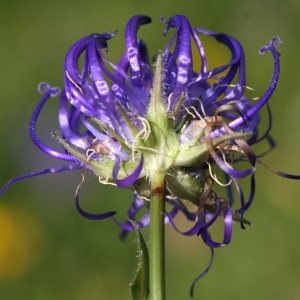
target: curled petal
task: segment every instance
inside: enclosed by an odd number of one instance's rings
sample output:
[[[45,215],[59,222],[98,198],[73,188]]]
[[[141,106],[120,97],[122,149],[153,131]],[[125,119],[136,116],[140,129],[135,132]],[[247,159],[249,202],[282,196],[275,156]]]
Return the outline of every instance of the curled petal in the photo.
[[[199,230],[197,234],[197,235],[201,235],[202,238],[205,243],[210,247],[215,248],[222,247],[230,243],[232,232],[232,213],[230,208],[227,202],[223,203],[221,203],[221,199],[217,198],[215,200],[217,206],[216,210],[211,218],[207,223],[206,218],[206,214],[203,209],[199,208],[198,222],[199,226]],[[215,242],[211,239],[209,232],[208,234],[208,229],[216,220],[219,215],[220,215],[221,209],[223,210],[224,222],[224,232],[223,243]]]
[[[105,213],[97,214],[89,213],[83,210],[80,205],[79,200],[79,192],[83,184],[84,180],[84,172],[83,175],[82,181],[77,188],[75,195],[75,201],[76,207],[79,213],[84,217],[91,220],[100,220],[105,219],[111,217],[117,213],[113,211]]]
[[[126,236],[128,232],[133,231],[134,231],[134,226],[133,228],[132,223],[130,227],[130,221],[125,222],[127,223],[122,223],[115,218],[113,218],[117,225],[122,228],[121,237],[123,240]],[[140,220],[135,222],[138,227],[139,228],[143,228],[149,226],[150,222],[150,215],[149,210]]]
[[[174,53],[175,54],[171,55],[166,65],[167,70],[171,68],[178,59],[177,73],[176,76],[176,81],[173,92],[171,97],[171,101],[179,98],[191,79],[193,71],[192,68],[192,61],[191,42],[190,38],[191,28],[189,22],[187,18],[181,15],[177,15],[168,20],[168,27],[176,27],[177,40],[176,43]]]
[[[168,217],[169,219],[171,216],[172,219],[176,216],[177,212],[177,211],[181,211],[187,219],[187,220],[191,221],[195,221],[197,217],[197,214],[194,212],[190,212],[182,202],[179,198],[171,199],[170,200],[167,196],[166,201],[166,202],[170,204],[176,209],[176,214],[174,209],[174,211],[170,212],[168,213]],[[173,215],[174,214],[176,215]]]
[[[168,217],[168,220],[173,229],[179,233],[185,236],[190,236],[197,235],[197,234],[199,230],[199,224],[196,222],[193,226],[192,228],[187,231],[180,231],[173,221],[173,220],[172,216],[169,216],[169,213],[166,212],[166,217]]]
[[[138,178],[142,170],[143,166],[144,159],[142,155],[140,162],[132,174],[123,179],[118,180],[117,177],[118,174],[120,169],[121,163],[120,159],[116,157],[116,159],[112,174],[116,184],[118,185],[116,186],[123,188],[128,187],[134,184],[134,183]]]
[[[223,205],[224,223],[224,236],[223,243],[226,245],[230,243],[232,234],[232,227],[233,223],[232,218],[232,212],[229,206],[230,205]]]
[[[288,174],[289,173],[282,172],[273,168],[260,160],[257,159],[258,162],[272,172],[279,176],[290,179],[296,180],[300,180],[300,175]]]
[[[128,100],[133,110],[137,113],[143,116],[146,114],[148,104],[149,100],[149,92],[147,86],[151,85],[152,76],[150,70],[148,61],[144,54],[147,53],[146,49],[144,44],[140,42],[137,38],[137,32],[140,26],[151,22],[151,18],[143,15],[136,15],[129,20],[126,27],[125,34],[126,51],[128,60],[130,65],[130,77],[132,88],[132,93],[130,93]]]
[[[230,184],[226,186],[227,194],[227,200],[230,206],[232,206],[234,201],[234,196],[233,189],[231,184]],[[225,182],[229,182],[230,180],[230,176],[226,173],[224,171]]]
[[[83,168],[80,161],[79,163],[78,160],[76,163],[72,164],[70,164],[55,168],[47,168],[37,171],[32,172],[16,177],[8,182],[0,191],[0,196],[2,196],[5,191],[13,184],[17,182],[22,180],[31,178],[37,176],[50,173],[57,173],[65,171],[82,169]]]
[[[105,213],[99,214],[95,214],[89,213],[85,211],[80,207],[78,194],[76,194],[76,207],[81,216],[82,216],[88,219],[93,220],[102,220],[111,217],[117,213],[113,211]]]
[[[127,212],[127,216],[128,220],[125,224],[118,221],[117,219],[113,218],[114,220],[122,229],[121,236],[120,234],[121,239],[124,239],[129,231],[133,231],[135,229],[134,228],[131,221],[136,221],[136,216],[144,206],[144,202],[140,199],[136,193],[135,192],[133,199],[133,201],[128,211]],[[149,225],[147,224],[145,224],[144,220],[140,220],[139,222],[136,222],[138,227],[141,228],[140,226],[141,224],[145,226],[142,227]]]
[[[239,197],[241,206],[240,209],[237,210],[238,214],[240,214],[240,225],[242,229],[246,229],[245,228],[243,221],[243,215],[245,211],[245,207],[244,194],[241,186],[239,182],[236,178],[232,177],[232,179],[236,187]]]
[[[66,56],[64,68],[65,71],[64,76],[65,92],[67,97],[71,104],[75,106],[79,110],[83,113],[88,115],[92,115],[94,111],[97,104],[94,100],[94,97],[89,97],[83,93],[83,90],[86,91],[86,87],[84,85],[84,76],[86,68],[86,60],[84,60],[84,68],[83,75],[78,68],[79,64],[78,63],[81,53],[86,50],[91,39],[93,39],[95,35],[93,34],[83,38],[77,42],[71,47]],[[81,88],[83,84],[83,89]]]
[[[251,168],[244,170],[238,170],[234,169],[225,161],[221,159],[214,149],[211,138],[210,137],[210,131],[208,126],[205,131],[206,141],[207,147],[211,156],[212,156],[214,160],[221,170],[227,174],[231,177],[242,178],[247,176],[255,171],[255,168]]]
[[[268,116],[268,126],[264,134],[259,138],[258,139],[256,138],[251,137],[251,139],[246,142],[250,145],[258,143],[264,140],[265,139],[270,139],[270,133],[272,126],[272,114],[269,103],[266,104]],[[272,146],[271,149],[273,149]]]
[[[166,215],[164,219],[164,224],[168,224],[170,219],[172,219],[173,220],[177,215],[179,211],[176,207],[172,207],[174,208],[169,212],[168,211],[168,216]]]
[[[219,200],[220,199],[216,199],[217,206],[216,210],[211,219],[207,222],[206,221],[206,214],[204,213],[199,213],[198,219],[199,229],[197,233],[197,235],[199,235],[201,234],[209,228],[216,220],[220,213],[221,209],[221,204]],[[199,209],[200,212],[203,210]]]
[[[190,296],[193,297],[194,289],[196,283],[203,277],[207,274],[211,267],[213,263],[214,257],[214,249],[215,248],[211,247],[210,246],[211,256],[209,263],[207,267],[200,275],[196,277],[192,284],[190,288]]]
[[[68,110],[67,105],[68,107],[67,99],[65,93],[62,93],[60,101],[59,112],[59,122],[62,134],[62,136],[75,146],[85,150],[87,149],[87,146],[85,140],[87,140],[87,133],[80,133],[79,123],[80,119],[82,113],[73,106]]]
[[[275,37],[271,40],[270,45],[264,47],[260,49],[260,54],[264,54],[269,51],[272,53],[273,58],[274,62],[274,66],[273,75],[269,86],[265,93],[257,103],[251,108],[244,113],[243,118],[241,117],[237,118],[229,123],[230,128],[234,129],[244,123],[244,120],[249,120],[256,115],[259,110],[265,105],[272,95],[277,85],[279,79],[280,69],[280,61],[279,59],[280,55],[275,47],[281,43],[280,38]],[[212,135],[215,137],[225,131],[224,129],[217,129],[212,132]]]
[[[207,35],[214,36],[218,41],[222,43],[229,48],[232,56],[230,63],[224,65],[213,69],[207,72],[204,76],[199,77],[194,81],[206,80],[215,76],[220,76],[219,74],[229,68],[228,72],[225,76],[220,79],[214,88],[214,92],[206,96],[202,96],[202,101],[205,108],[209,103],[215,103],[220,95],[224,92],[231,83],[238,71],[238,81],[233,90],[224,98],[219,102],[218,106],[228,103],[229,100],[240,99],[244,92],[245,86],[245,57],[243,48],[239,42],[235,39],[227,34],[221,33],[217,33],[199,28],[195,28],[197,33],[201,33]]]
[[[231,233],[230,231],[230,236],[224,235],[224,239],[222,243],[213,241],[207,229],[201,233],[201,236],[203,240],[206,245],[212,248],[217,248],[226,246],[230,241],[231,237]],[[227,234],[229,231],[226,226],[228,224],[225,224],[225,229]],[[229,242],[226,242],[226,240],[229,240]]]
[[[95,34],[90,35],[83,38],[78,41],[71,47],[66,56],[65,61],[64,69],[68,71],[69,79],[66,75],[65,80],[69,80],[71,78],[76,82],[80,83],[81,79],[81,73],[78,68],[78,61],[81,54],[86,48],[89,41],[94,35]]]
[[[57,151],[49,147],[42,142],[38,137],[36,131],[36,126],[37,120],[42,109],[45,104],[50,98],[50,97],[54,97],[57,96],[60,90],[56,87],[52,88],[46,83],[41,83],[38,88],[40,92],[44,94],[42,98],[35,109],[33,113],[30,121],[29,130],[30,136],[35,145],[41,150],[47,154],[51,156],[62,160],[73,161],[77,161],[77,159],[70,155],[60,152]]]
[[[86,68],[90,72],[84,76],[85,80],[88,81],[88,74],[91,78],[91,80],[93,89],[99,98],[100,103],[101,103],[105,106],[105,110],[107,114],[111,117],[115,111],[115,101],[113,101],[111,92],[107,82],[105,78],[104,79],[104,74],[111,76],[112,75],[107,69],[103,61],[104,58],[101,49],[105,48],[106,38],[101,35],[97,35],[89,41],[86,53],[85,60],[87,65]]]

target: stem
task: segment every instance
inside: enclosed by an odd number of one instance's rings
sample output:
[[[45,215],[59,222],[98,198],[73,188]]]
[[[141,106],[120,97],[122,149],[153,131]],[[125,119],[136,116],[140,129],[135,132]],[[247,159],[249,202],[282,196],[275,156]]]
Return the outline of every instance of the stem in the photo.
[[[165,208],[165,174],[156,174],[151,177],[151,185],[150,208],[150,221],[149,244],[150,272],[150,300],[161,300],[165,299],[165,228],[164,224]]]

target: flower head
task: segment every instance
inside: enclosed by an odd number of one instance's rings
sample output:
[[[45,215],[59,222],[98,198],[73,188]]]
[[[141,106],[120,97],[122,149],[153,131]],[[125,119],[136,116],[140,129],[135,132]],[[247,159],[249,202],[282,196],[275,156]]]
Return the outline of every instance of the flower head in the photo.
[[[116,64],[106,58],[109,40],[117,34],[109,32],[89,35],[76,42],[67,53],[64,66],[64,88],[60,96],[59,113],[60,133],[53,133],[54,137],[63,145],[66,151],[59,152],[48,147],[36,136],[36,122],[41,110],[49,98],[59,95],[59,89],[50,87],[46,82],[39,85],[39,90],[43,95],[32,116],[30,124],[30,134],[33,141],[40,149],[51,156],[67,162],[64,166],[57,168],[48,168],[17,177],[8,183],[1,192],[16,181],[39,175],[78,169],[89,170],[99,177],[100,182],[130,189],[134,192],[133,202],[128,211],[128,218],[133,221],[142,207],[149,207],[151,177],[161,173],[166,182],[165,200],[169,205],[164,220],[179,231],[174,222],[175,216],[181,211],[193,225],[191,229],[181,233],[185,235],[199,235],[211,249],[230,243],[233,221],[239,221],[242,227],[249,223],[243,216],[253,200],[255,189],[254,177],[256,156],[251,149],[250,145],[266,140],[272,148],[274,144],[269,134],[271,127],[271,114],[269,127],[263,135],[259,135],[258,126],[260,122],[259,111],[266,105],[276,87],[279,76],[279,54],[275,48],[281,43],[278,37],[273,38],[268,46],[262,48],[259,53],[271,52],[274,62],[274,69],[270,84],[263,96],[254,102],[245,96],[246,85],[244,52],[240,42],[228,35],[192,27],[185,16],[177,15],[167,20],[161,19],[167,25],[163,35],[173,34],[164,51],[157,53],[154,74],[145,44],[137,35],[139,27],[152,22],[148,16],[136,15],[128,21],[125,32],[125,51]],[[201,41],[201,35],[211,36],[227,47],[231,54],[231,59],[228,63],[208,70],[206,51]],[[219,216],[224,219],[224,239],[220,242],[214,241],[207,230]],[[97,220],[114,216],[115,211],[95,215],[80,208],[78,195],[80,184],[76,193],[76,205],[79,212],[86,217]],[[213,168],[219,168],[228,184],[223,184],[226,196],[217,194],[212,187],[221,183],[214,173]],[[250,194],[246,200],[238,179],[250,176]],[[122,229],[122,237],[134,229],[130,220],[124,224],[113,218]],[[140,228],[149,225],[149,211],[136,223]],[[237,190],[240,206],[233,211],[233,187]],[[189,211],[184,203],[186,199],[198,207],[196,212]],[[237,169],[237,163],[243,161],[249,164],[245,169]],[[196,68],[194,62],[196,57],[201,60],[201,67]],[[83,55],[83,63],[81,69],[79,61]]]

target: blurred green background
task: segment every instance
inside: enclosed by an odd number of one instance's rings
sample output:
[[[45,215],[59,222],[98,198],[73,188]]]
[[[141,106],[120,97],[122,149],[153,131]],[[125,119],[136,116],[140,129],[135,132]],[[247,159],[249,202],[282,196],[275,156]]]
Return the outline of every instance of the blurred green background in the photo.
[[[279,36],[284,43],[279,47],[282,66],[280,82],[271,102],[274,120],[273,135],[278,143],[276,149],[263,160],[279,170],[300,174],[300,120],[299,116],[300,106],[300,41],[299,37],[300,19],[300,4],[299,0],[205,1],[201,0],[171,1],[159,0],[145,1],[129,0],[103,1],[87,0],[43,1],[33,0],[21,1],[1,1],[0,20],[0,65],[1,105],[0,112],[1,132],[0,186],[17,175],[50,166],[57,166],[58,162],[48,157],[33,146],[28,135],[28,122],[40,95],[35,88],[41,80],[62,87],[62,72],[64,57],[70,45],[83,36],[92,33],[120,29],[117,37],[109,44],[111,57],[121,54],[124,28],[127,20],[134,14],[146,14],[152,17],[153,23],[140,29],[140,35],[147,44],[152,57],[158,49],[163,49],[167,40],[162,37],[164,26],[159,19],[160,14],[167,18],[177,13],[185,14],[193,25],[216,31],[223,31],[236,37],[246,49],[247,85],[255,89],[251,96],[262,96],[272,75],[272,55],[259,56],[258,51],[260,47],[267,44],[274,35]],[[0,299],[92,299],[129,299],[128,284],[132,278],[137,262],[134,235],[130,235],[124,242],[119,240],[119,229],[112,220],[90,221],[79,216],[74,206],[74,192],[82,177],[80,172],[48,175],[17,183],[5,193],[0,202]],[[253,226],[243,231],[236,224],[231,245],[216,251],[214,264],[210,272],[196,286],[194,299],[299,299],[300,289],[300,245],[298,241],[300,226],[299,182],[290,181],[279,177],[258,165],[256,199],[246,217],[253,222]],[[188,292],[192,280],[207,267],[211,253],[199,237],[187,238],[167,228],[167,299],[189,299]],[[131,193],[101,186],[94,177],[88,176],[81,192],[81,198],[84,208],[97,212],[117,210],[119,219],[124,221],[126,210],[131,202]],[[45,142],[57,146],[48,133],[58,129],[57,118],[57,99],[52,99],[41,118],[39,134]]]

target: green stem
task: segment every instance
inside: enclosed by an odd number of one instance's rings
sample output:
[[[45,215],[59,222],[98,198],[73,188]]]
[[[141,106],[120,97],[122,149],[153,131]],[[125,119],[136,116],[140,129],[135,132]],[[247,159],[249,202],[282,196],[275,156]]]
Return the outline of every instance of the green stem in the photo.
[[[165,208],[165,174],[156,174],[151,177],[150,219],[149,246],[150,270],[150,300],[161,300],[165,299],[165,228],[164,224]]]

